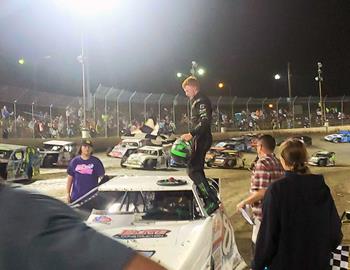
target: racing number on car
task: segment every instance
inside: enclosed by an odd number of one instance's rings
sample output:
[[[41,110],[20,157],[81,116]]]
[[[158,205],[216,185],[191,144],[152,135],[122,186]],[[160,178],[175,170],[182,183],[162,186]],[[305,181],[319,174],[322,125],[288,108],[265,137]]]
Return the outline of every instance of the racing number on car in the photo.
[[[224,256],[228,256],[231,250],[232,244],[233,234],[233,230],[232,226],[229,221],[226,215],[224,213],[223,215],[223,219],[224,233],[222,247],[223,254]]]

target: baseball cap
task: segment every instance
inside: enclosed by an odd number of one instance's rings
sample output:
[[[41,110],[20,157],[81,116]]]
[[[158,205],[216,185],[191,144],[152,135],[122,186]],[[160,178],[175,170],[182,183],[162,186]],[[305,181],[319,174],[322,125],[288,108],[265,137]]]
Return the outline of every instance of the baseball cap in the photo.
[[[87,145],[91,147],[93,147],[93,144],[91,140],[89,139],[82,139],[81,144],[82,145]]]

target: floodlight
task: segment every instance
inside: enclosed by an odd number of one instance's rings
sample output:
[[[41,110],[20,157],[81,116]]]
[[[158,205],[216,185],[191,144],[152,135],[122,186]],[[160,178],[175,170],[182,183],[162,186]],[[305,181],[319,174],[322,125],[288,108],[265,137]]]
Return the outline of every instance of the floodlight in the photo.
[[[197,72],[199,73],[197,74],[201,76],[205,74],[205,70],[203,68],[199,68]]]
[[[116,0],[56,0],[56,3],[63,8],[68,10],[73,14],[75,14],[82,17],[92,17],[101,14],[107,13],[112,11],[120,1]]]
[[[279,74],[275,74],[274,77],[275,80],[277,80],[281,79],[281,76]]]

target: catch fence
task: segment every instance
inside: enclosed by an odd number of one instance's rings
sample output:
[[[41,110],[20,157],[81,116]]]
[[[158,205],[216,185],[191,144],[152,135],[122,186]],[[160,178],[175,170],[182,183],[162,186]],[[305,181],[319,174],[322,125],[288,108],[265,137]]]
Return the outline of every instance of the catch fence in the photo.
[[[314,96],[285,98],[287,97],[267,98],[216,96],[210,96],[213,112],[213,131],[238,130],[249,131],[284,128],[315,127],[326,124],[333,125],[345,125],[350,123],[350,97],[346,96],[338,97],[323,97],[321,107],[319,97]],[[154,123],[158,123],[163,132],[174,132],[179,134],[190,131],[191,103],[183,94],[172,95],[164,93],[138,92],[99,85],[95,92],[87,96],[86,127],[90,129],[91,136],[114,136],[123,134],[138,128],[151,118]],[[44,138],[55,137],[80,136],[82,126],[84,128],[82,98],[5,86],[0,88],[0,102],[2,109],[1,125],[3,132],[3,137],[39,137]]]

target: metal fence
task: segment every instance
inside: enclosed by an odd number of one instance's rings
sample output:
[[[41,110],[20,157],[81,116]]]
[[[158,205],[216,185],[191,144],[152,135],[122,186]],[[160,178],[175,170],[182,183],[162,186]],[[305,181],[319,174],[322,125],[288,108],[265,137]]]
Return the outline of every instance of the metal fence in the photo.
[[[216,96],[211,96],[213,111],[213,131],[236,130],[257,130],[302,127],[314,127],[323,125],[325,119],[329,125],[344,125],[350,123],[350,97],[346,96],[338,97],[323,97],[323,113],[320,109],[319,97],[294,97],[290,99],[285,97],[267,98]],[[106,137],[119,135],[126,130],[139,128],[147,119],[151,118],[165,130],[169,129],[179,134],[188,131],[190,127],[190,101],[182,94],[173,95],[162,93],[146,93],[113,88],[100,85],[92,95],[88,95],[87,110],[87,126],[93,136],[102,136]],[[3,137],[59,137],[80,136],[83,123],[83,108],[81,98],[5,86],[0,88],[1,120],[2,133]]]

